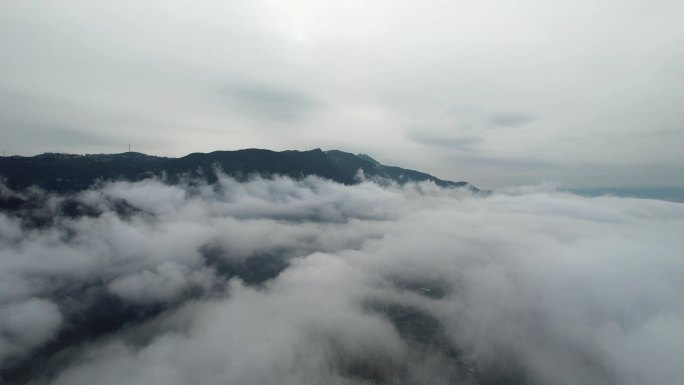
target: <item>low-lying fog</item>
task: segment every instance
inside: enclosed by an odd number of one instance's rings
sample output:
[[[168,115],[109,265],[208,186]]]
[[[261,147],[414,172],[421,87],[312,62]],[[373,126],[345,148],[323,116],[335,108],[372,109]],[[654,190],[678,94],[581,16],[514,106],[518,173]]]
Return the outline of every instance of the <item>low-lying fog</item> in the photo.
[[[485,197],[426,183],[382,186],[371,181],[348,187],[313,177],[298,181],[285,178],[255,179],[243,184],[225,176],[215,186],[196,183],[169,186],[158,180],[107,183],[76,195],[58,196],[35,190],[17,192],[1,187],[0,194],[28,199],[34,206],[0,214],[0,382],[79,385],[136,384],[447,384],[680,384],[684,376],[684,203],[610,197],[588,198],[561,192],[547,186],[501,191]]]

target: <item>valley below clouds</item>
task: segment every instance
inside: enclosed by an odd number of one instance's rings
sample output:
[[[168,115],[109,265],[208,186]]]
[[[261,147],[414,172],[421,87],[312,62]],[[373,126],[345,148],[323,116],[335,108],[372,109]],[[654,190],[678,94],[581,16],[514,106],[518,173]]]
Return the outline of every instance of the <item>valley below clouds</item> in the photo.
[[[155,178],[136,182],[106,182],[76,194],[58,195],[31,188],[20,192],[0,187],[2,199],[20,199],[30,204],[0,212],[0,382],[10,384],[384,384],[679,384],[684,375],[681,359],[684,355],[684,204],[663,201],[612,197],[580,197],[545,185],[502,190],[485,195],[426,182],[401,185],[368,181],[347,186],[319,178],[253,178],[241,183],[223,174],[214,185],[189,179],[173,185]]]

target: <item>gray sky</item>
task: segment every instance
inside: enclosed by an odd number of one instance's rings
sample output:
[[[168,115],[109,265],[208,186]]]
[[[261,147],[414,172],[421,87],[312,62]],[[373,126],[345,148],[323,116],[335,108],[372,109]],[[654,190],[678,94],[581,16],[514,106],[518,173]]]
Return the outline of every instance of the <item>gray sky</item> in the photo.
[[[84,153],[125,151],[129,142],[135,151],[177,157],[191,152],[254,147],[279,150],[320,148],[369,153],[383,163],[418,169],[447,179],[466,180],[486,188],[551,180],[568,187],[647,186],[684,186],[684,30],[681,26],[684,2],[678,1],[414,1],[154,1],[114,1],[46,2],[0,0],[0,152],[28,155],[49,151]]]

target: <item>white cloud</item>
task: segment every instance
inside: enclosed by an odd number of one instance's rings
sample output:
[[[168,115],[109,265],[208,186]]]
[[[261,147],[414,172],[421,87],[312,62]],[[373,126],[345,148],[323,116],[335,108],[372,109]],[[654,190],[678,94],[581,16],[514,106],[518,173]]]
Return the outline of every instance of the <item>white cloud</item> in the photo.
[[[12,215],[0,217],[0,226],[9,230],[0,237],[0,295],[3,315],[3,335],[16,336],[2,341],[5,369],[53,340],[53,352],[66,351],[59,341],[64,331],[101,325],[100,308],[122,312],[121,324],[69,349],[63,360],[47,355],[48,369],[34,368],[45,382],[59,384],[157,384],[359,383],[372,378],[387,383],[450,383],[457,379],[522,381],[533,384],[634,384],[643,383],[676,384],[684,376],[676,358],[684,354],[684,302],[684,262],[681,258],[684,206],[678,203],[609,197],[587,198],[556,191],[548,185],[535,188],[508,190],[483,197],[426,183],[382,186],[369,182],[350,187],[311,177],[298,182],[286,178],[254,179],[241,184],[224,176],[217,185],[166,185],[154,180],[132,183],[111,183],[77,195],[75,199],[100,211],[99,216],[69,217],[61,215],[58,202],[49,207],[52,224],[32,229]],[[123,199],[136,210],[116,213]]]
[[[29,298],[23,301],[0,305],[0,362],[18,355],[22,355],[48,341],[56,333],[62,322],[62,316],[57,306],[53,302],[38,298]]]

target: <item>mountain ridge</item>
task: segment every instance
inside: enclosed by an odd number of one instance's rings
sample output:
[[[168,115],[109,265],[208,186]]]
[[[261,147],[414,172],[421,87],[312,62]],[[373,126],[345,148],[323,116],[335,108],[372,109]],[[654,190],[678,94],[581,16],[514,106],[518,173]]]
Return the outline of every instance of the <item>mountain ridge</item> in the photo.
[[[255,174],[265,176],[282,175],[298,179],[312,175],[349,185],[360,183],[358,171],[362,170],[365,178],[390,180],[399,183],[430,181],[442,187],[463,188],[476,192],[480,190],[466,182],[458,182],[443,180],[423,172],[382,164],[365,154],[354,154],[338,150],[323,151],[319,148],[305,151],[289,150],[279,152],[265,149],[248,148],[234,151],[215,151],[207,153],[195,152],[178,158],[149,155],[137,152],[128,152],[113,154],[84,154],[45,153],[28,157],[18,156],[0,157],[0,178],[7,187],[17,190],[35,186],[51,191],[70,192],[83,190],[100,180],[120,180],[135,181],[154,176],[165,175],[169,182],[175,183],[185,176],[204,179],[213,183],[218,177],[216,168],[241,181]]]

